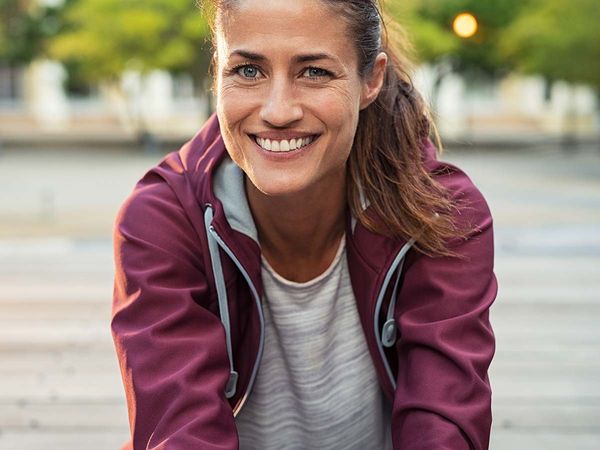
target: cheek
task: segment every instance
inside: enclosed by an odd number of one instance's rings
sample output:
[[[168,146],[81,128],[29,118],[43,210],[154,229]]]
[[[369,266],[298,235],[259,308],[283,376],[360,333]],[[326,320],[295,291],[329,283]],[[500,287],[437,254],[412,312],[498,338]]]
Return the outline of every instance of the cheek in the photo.
[[[359,115],[359,97],[355,95],[352,91],[335,89],[324,92],[317,96],[312,110],[314,115],[319,118],[325,125],[330,133],[330,145],[338,151],[330,152],[328,156],[338,159],[346,159],[349,154],[357,127]]]
[[[233,127],[237,121],[244,117],[249,108],[249,102],[244,93],[237,89],[226,85],[219,90],[217,96],[217,113],[221,122]]]
[[[239,135],[244,120],[252,109],[252,104],[239,89],[228,88],[226,86],[218,91],[216,109],[217,116],[219,121],[221,132],[224,142],[229,154],[235,162],[241,165],[243,164],[243,158],[242,147],[243,139]]]
[[[345,89],[333,89],[326,89],[317,93],[313,109],[317,117],[322,117],[322,119],[331,130],[336,130],[341,131],[350,128],[354,128],[359,112],[359,99],[352,91]]]

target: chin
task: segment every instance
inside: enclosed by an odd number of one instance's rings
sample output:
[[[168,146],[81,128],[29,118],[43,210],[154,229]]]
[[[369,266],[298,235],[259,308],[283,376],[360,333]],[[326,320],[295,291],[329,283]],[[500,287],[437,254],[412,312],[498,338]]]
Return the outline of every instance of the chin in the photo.
[[[251,178],[250,181],[254,186],[258,190],[265,195],[272,197],[280,197],[298,194],[307,188],[306,183],[295,183],[289,180],[283,180],[279,181],[275,180],[263,180],[261,179],[257,180]]]

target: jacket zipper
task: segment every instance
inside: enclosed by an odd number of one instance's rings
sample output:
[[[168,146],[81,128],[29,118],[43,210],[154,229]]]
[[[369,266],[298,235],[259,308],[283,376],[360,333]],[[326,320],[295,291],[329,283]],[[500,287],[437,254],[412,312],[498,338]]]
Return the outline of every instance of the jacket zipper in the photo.
[[[233,413],[234,417],[236,416],[245,404],[248,398],[248,394],[252,389],[258,370],[260,361],[262,357],[264,346],[264,318],[261,301],[256,288],[248,273],[239,260],[219,235],[211,224],[209,231],[219,245],[232,260],[240,271],[251,289],[258,310],[260,322],[260,335],[259,348],[250,379],[247,388],[234,408]]]
[[[414,242],[414,239],[412,239],[404,245],[396,255],[392,263],[387,271],[382,285],[378,293],[373,318],[374,330],[375,338],[380,357],[383,362],[387,374],[394,391],[396,388],[396,381],[384,352],[379,321],[380,312],[383,304],[383,300],[389,284],[395,271],[397,270],[406,254]],[[395,306],[395,302],[390,301],[390,305],[387,307]]]
[[[233,412],[234,418],[239,413],[245,404],[248,398],[248,394],[251,390],[255,381],[264,348],[264,315],[261,302],[257,290],[248,273],[239,260],[223,240],[211,224],[209,231],[219,245],[232,260],[243,275],[247,283],[250,287],[258,310],[260,322],[260,332],[259,349],[248,385],[244,393],[234,408]],[[383,345],[380,332],[379,319],[385,293],[394,273],[402,261],[408,251],[414,242],[414,239],[412,239],[400,249],[386,273],[383,283],[378,293],[373,318],[375,338],[379,354],[393,389],[396,389],[396,381],[383,350]]]

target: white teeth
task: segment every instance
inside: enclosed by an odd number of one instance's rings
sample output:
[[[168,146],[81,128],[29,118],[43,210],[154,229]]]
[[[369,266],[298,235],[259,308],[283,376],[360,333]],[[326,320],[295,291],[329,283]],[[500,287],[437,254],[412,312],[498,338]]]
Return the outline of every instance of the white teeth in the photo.
[[[256,137],[255,141],[259,145],[266,150],[274,152],[287,152],[293,150],[298,149],[307,145],[311,143],[315,138],[311,136],[306,138],[300,138],[288,140],[273,140]]]

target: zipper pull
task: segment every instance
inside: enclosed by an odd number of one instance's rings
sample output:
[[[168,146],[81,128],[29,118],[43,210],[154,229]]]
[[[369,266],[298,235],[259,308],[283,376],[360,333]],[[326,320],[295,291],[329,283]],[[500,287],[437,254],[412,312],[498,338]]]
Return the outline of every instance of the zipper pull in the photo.
[[[237,372],[233,370],[231,371],[230,372],[230,376],[225,389],[225,395],[228,399],[234,396],[236,392],[237,383],[238,379],[238,372]]]
[[[397,335],[397,329],[395,321],[392,317],[386,321],[383,327],[382,334],[382,344],[386,347],[391,347],[395,344]]]

